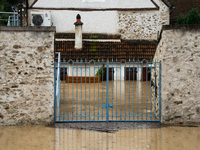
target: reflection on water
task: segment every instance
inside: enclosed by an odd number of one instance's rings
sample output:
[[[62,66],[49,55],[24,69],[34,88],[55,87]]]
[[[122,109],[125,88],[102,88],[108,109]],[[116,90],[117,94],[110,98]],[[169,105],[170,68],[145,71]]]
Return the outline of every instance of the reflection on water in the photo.
[[[140,129],[124,130],[120,130],[114,133],[108,133],[92,131],[80,130],[61,128],[57,128],[41,126],[11,126],[7,127],[0,127],[0,150],[102,150],[106,149],[113,150],[173,150],[196,150],[200,149],[200,127],[166,127],[154,129]]]

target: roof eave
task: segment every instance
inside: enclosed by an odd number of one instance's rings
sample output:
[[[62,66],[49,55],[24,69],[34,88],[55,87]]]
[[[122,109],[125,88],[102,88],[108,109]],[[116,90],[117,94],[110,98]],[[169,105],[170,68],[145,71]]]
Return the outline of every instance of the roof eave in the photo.
[[[171,3],[167,1],[169,0],[161,0],[170,8],[174,7],[173,6],[172,4],[169,4]]]

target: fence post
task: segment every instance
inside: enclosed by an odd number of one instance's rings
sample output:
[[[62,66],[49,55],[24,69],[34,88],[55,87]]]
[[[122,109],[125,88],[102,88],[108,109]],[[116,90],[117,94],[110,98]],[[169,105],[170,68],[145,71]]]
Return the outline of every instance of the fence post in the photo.
[[[109,104],[109,61],[107,58],[107,63],[106,67],[107,65],[106,78],[107,85],[106,96],[106,122],[110,121],[109,120],[109,106],[108,108]]]

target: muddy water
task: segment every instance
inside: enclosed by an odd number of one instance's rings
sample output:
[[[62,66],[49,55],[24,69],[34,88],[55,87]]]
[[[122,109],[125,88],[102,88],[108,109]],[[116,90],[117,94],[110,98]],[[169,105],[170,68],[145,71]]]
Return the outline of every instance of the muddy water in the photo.
[[[93,131],[81,130],[70,129],[64,128],[57,128],[41,126],[14,126],[4,127],[0,126],[0,150],[107,150],[105,149],[112,150],[200,150],[200,126],[196,127],[166,127],[154,129],[141,129],[123,130],[119,130],[114,133],[109,133]]]

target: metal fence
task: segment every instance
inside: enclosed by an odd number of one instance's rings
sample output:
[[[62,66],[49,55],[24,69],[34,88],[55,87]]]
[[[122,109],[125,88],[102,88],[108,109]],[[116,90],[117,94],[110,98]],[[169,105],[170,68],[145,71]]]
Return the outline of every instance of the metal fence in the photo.
[[[110,121],[152,121],[159,122],[161,118],[161,80],[161,62],[149,62],[145,60],[141,61],[137,61],[129,59],[129,61],[123,60],[119,62],[116,60],[109,61],[108,59],[104,60],[104,59],[95,61],[93,60],[88,61],[78,60],[75,61],[71,60],[66,61],[66,60],[59,61],[55,61],[54,69],[55,81],[55,99],[54,122],[81,122]]]
[[[1,23],[2,21],[6,21],[7,22],[7,26],[19,26],[19,17],[17,12],[0,12],[0,14],[8,14],[9,15],[7,19],[2,19],[0,18]]]

